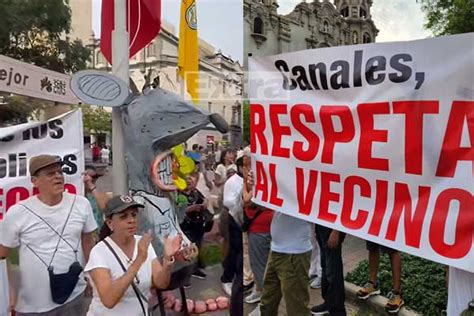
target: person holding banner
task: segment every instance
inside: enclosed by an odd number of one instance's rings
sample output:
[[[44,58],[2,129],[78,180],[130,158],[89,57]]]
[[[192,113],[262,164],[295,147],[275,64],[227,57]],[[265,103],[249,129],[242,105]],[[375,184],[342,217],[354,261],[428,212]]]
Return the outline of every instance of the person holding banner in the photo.
[[[345,238],[345,233],[323,226],[316,224],[315,228],[316,232],[316,236],[321,253],[321,261],[322,275],[321,292],[324,302],[311,308],[311,315],[323,315],[327,314],[331,315],[346,316],[345,304],[345,293],[343,269],[342,254],[342,244]]]
[[[389,313],[397,313],[404,304],[401,294],[401,259],[400,252],[390,248],[368,241],[366,241],[367,249],[369,252],[369,280],[365,286],[357,292],[357,297],[360,299],[367,299],[371,296],[380,294],[379,283],[377,279],[378,268],[380,256],[380,252],[388,254],[390,258],[392,273],[393,285],[393,289],[387,296],[389,299],[384,309]]]
[[[263,290],[259,307],[261,316],[271,316],[278,315],[278,310],[282,297],[285,301],[286,309],[288,315],[310,315],[310,311],[308,307],[310,297],[308,288],[310,261],[312,249],[311,240],[311,227],[312,223],[290,216],[280,212],[274,212],[270,230],[271,240],[270,251],[265,272],[263,284]],[[251,170],[247,176],[247,184],[251,189],[254,185],[254,175]]]
[[[0,240],[0,259],[8,256],[13,248],[19,247],[19,270],[20,278],[18,293],[18,299],[15,308],[18,316],[33,315],[84,315],[86,308],[83,296],[86,287],[86,283],[81,276],[82,267],[87,259],[94,242],[93,235],[97,227],[93,216],[91,207],[87,199],[83,197],[64,192],[64,180],[61,157],[48,155],[41,155],[30,158],[29,169],[33,186],[38,190],[38,194],[20,202],[10,208],[4,219]],[[50,290],[40,289],[38,285],[49,285]]]

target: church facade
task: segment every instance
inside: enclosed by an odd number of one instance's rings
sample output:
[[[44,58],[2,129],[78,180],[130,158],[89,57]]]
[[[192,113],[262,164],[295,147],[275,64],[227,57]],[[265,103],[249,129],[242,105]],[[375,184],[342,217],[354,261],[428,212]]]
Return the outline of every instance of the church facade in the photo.
[[[333,4],[327,0],[307,2],[304,0],[296,6],[292,12],[286,15],[280,15],[276,12],[279,6],[277,0],[244,0],[244,53],[259,56],[270,55],[306,49],[375,42],[378,31],[371,17],[370,11],[372,4],[372,0],[335,0]],[[247,67],[247,56],[245,56],[244,67]]]

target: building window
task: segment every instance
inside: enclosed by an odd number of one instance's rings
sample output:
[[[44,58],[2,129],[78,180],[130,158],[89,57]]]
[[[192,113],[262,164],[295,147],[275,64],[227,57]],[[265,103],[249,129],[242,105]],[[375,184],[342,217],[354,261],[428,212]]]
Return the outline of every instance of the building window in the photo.
[[[353,44],[357,44],[359,42],[358,35],[358,34],[355,30],[352,35],[352,42]]]
[[[227,82],[223,81],[222,89],[222,93],[226,93],[226,83]]]
[[[105,64],[107,63],[105,58],[103,54],[99,51],[97,53],[97,64]]]
[[[351,15],[353,18],[357,18],[359,13],[358,11],[358,7],[354,6],[351,9]]]
[[[371,43],[371,38],[369,34],[368,33],[364,33],[363,36],[363,43]]]
[[[263,21],[260,17],[256,17],[254,20],[254,33],[257,34],[263,34]]]
[[[323,29],[325,33],[329,33],[329,23],[326,21],[324,21],[323,25]]]
[[[211,113],[212,113],[212,102],[208,102],[208,112]]]
[[[342,16],[344,17],[348,17],[349,15],[349,7],[345,6],[347,7],[342,8],[341,13]]]
[[[226,110],[226,106],[224,105],[222,109],[222,118],[223,116],[225,120],[226,114],[225,116]]]
[[[147,48],[147,57],[155,57],[156,55],[156,48],[155,43],[150,44]]]
[[[360,8],[360,18],[366,19],[367,17],[366,11],[362,8]]]

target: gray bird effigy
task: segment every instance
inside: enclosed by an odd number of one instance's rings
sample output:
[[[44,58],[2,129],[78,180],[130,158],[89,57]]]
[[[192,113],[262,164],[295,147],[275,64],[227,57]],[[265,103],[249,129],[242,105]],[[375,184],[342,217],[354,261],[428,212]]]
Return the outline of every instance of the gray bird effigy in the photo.
[[[172,236],[181,233],[173,195],[176,190],[172,180],[172,169],[173,159],[170,149],[175,146],[183,143],[202,128],[212,124],[222,133],[227,133],[228,127],[226,122],[220,115],[207,113],[193,104],[183,100],[173,93],[159,88],[146,91],[139,95],[132,94],[124,82],[113,75],[98,71],[88,70],[75,73],[71,82],[72,89],[80,100],[86,103],[102,106],[120,106],[125,138],[125,156],[130,190],[135,199],[145,205],[145,209],[140,215],[140,232],[151,231],[154,236],[152,243],[158,256],[162,253],[162,238],[168,235]],[[189,239],[183,238],[183,249],[190,246]]]

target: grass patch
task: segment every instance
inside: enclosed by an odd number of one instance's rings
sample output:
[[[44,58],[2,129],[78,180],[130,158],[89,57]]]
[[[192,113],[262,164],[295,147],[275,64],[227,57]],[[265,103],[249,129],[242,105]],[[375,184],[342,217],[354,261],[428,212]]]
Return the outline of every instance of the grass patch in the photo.
[[[445,284],[445,269],[443,265],[414,256],[402,253],[402,277],[401,281],[403,298],[407,306],[420,313],[427,315],[441,315],[447,304],[447,290]],[[386,296],[392,287],[392,276],[389,255],[381,255],[378,276],[382,294]],[[368,260],[364,260],[351,272],[347,274],[346,280],[362,287],[368,281]]]
[[[204,244],[201,248],[199,256],[202,261],[206,267],[214,265],[219,264],[221,263],[222,253],[221,248],[219,245],[215,244]]]

